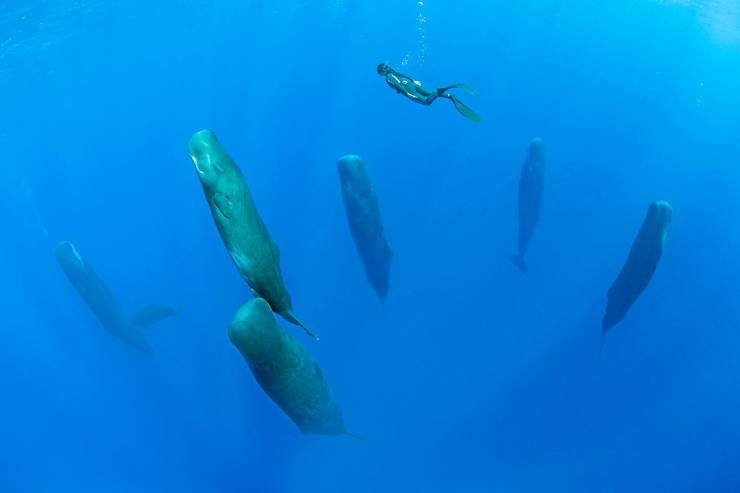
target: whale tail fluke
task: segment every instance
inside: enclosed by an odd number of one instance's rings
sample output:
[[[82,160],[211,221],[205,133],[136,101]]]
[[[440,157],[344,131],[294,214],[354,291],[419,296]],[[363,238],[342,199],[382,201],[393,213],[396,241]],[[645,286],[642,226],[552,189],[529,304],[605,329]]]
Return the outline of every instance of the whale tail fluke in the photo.
[[[287,320],[287,321],[304,329],[305,332],[311,337],[317,341],[319,341],[319,337],[311,331],[293,314],[292,310],[288,310],[280,314]]]
[[[174,308],[168,305],[149,305],[138,311],[131,319],[131,324],[135,327],[141,329],[147,328],[167,318],[179,316],[188,306],[184,305]]]
[[[510,257],[511,262],[516,266],[519,271],[525,274],[529,273],[528,272],[528,268],[526,264],[522,255],[517,254]]]

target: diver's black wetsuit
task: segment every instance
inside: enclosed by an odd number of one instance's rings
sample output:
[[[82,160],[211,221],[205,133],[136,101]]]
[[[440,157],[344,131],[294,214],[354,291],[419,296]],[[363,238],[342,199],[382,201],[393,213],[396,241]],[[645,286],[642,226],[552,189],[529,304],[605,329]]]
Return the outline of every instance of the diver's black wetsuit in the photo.
[[[386,82],[389,86],[413,101],[426,106],[431,105],[437,98],[442,97],[451,100],[459,112],[464,116],[478,123],[481,119],[474,111],[465,105],[453,95],[447,94],[447,91],[454,88],[460,88],[474,94],[472,89],[463,84],[455,84],[440,88],[432,92],[424,88],[420,82],[407,75],[400,72],[385,64],[380,64],[377,69],[378,73],[384,76]]]

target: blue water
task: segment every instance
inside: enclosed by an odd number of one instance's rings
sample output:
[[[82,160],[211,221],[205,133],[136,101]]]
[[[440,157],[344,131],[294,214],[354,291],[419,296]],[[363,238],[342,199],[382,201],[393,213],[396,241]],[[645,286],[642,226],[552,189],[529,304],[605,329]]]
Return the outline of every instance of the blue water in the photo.
[[[552,1],[274,0],[152,2],[5,0],[0,3],[0,212],[3,218],[0,253],[0,492],[733,492],[740,491],[740,283],[738,201],[740,194],[740,6],[737,0]],[[265,222],[282,251],[282,269],[298,314],[322,339],[316,344],[294,327],[283,324],[305,343],[324,371],[351,431],[366,438],[306,436],[265,396],[226,334],[235,310],[250,297],[220,240],[186,149],[191,133],[211,127],[244,170]],[[56,265],[52,249],[64,238],[73,241],[129,311],[149,303],[189,304],[185,314],[146,330],[156,355],[141,355],[105,332]],[[366,281],[347,226],[334,163],[345,152],[363,155],[377,192],[394,257],[389,298],[381,304]],[[668,200],[675,210],[663,258],[650,285],[598,354],[607,289],[620,269],[651,200]],[[548,166],[542,217],[528,254],[530,275],[522,276],[507,260],[516,248],[516,185],[529,140],[543,137]],[[445,99],[423,108],[394,93],[374,71],[380,61],[398,67],[433,87],[461,81],[478,88],[478,96],[459,96],[485,118],[478,126],[459,116]]]

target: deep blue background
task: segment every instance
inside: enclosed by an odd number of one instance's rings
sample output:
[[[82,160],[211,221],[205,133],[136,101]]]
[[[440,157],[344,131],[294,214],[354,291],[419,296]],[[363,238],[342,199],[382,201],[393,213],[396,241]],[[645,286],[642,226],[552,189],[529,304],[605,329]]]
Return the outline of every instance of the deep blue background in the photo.
[[[0,491],[5,492],[613,492],[734,492],[740,490],[740,283],[738,203],[740,181],[740,7],[736,1],[428,0],[222,1],[147,2],[7,0],[0,2],[0,212],[4,221],[0,257]],[[225,334],[234,312],[249,297],[216,232],[187,152],[188,136],[204,126],[214,129],[245,172],[264,219],[282,252],[282,268],[299,316],[323,338],[314,344],[295,327],[285,326],[303,340],[325,371],[351,431],[372,441],[303,436],[261,391]],[[156,356],[143,356],[106,334],[56,266],[52,248],[61,239],[71,239],[130,311],[150,302],[189,303],[187,313],[149,329]],[[366,282],[346,225],[334,163],[341,153],[362,154],[378,192],[389,241],[395,251],[389,299],[381,305]],[[618,272],[651,200],[668,199],[675,209],[665,254],[651,285],[598,353],[605,293]],[[543,217],[528,256],[531,274],[524,278],[507,261],[516,244],[516,190],[527,143],[537,135],[545,140],[548,165]],[[381,61],[407,70],[430,86],[466,81],[480,94],[460,97],[486,119],[479,126],[462,119],[444,99],[425,109],[394,94],[374,72]]]

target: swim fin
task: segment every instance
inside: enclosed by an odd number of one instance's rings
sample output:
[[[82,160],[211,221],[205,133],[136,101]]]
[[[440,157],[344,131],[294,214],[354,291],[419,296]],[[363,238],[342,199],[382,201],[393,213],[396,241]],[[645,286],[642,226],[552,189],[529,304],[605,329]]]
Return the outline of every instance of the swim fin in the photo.
[[[473,95],[477,94],[477,90],[465,84],[460,83],[456,83],[448,86],[443,87],[437,90],[437,95],[442,95],[451,89],[461,89],[469,94]]]
[[[465,117],[476,123],[480,122],[483,119],[478,115],[470,108],[464,104],[457,98],[453,95],[450,95],[449,98],[453,103],[458,112]]]
[[[459,83],[449,86],[449,89],[453,88],[457,88],[462,90],[468,93],[468,94],[475,95],[477,94],[477,90],[474,88],[465,84]]]

